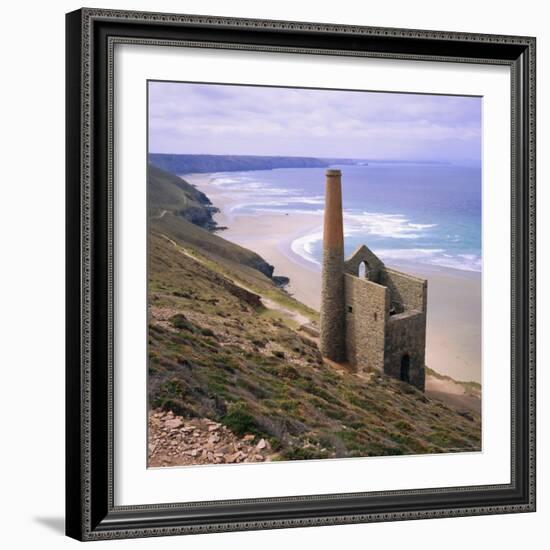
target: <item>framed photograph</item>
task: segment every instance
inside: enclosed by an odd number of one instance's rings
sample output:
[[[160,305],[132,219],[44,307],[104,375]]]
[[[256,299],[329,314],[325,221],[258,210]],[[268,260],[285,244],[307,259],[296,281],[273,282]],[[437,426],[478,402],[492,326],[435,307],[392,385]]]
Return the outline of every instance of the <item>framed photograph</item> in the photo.
[[[535,511],[535,38],[183,15],[84,9],[67,14],[67,536],[87,540]]]

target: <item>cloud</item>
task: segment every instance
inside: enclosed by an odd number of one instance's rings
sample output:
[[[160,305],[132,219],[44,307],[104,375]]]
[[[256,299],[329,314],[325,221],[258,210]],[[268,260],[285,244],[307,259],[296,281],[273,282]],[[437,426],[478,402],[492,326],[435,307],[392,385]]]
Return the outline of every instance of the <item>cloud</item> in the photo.
[[[344,91],[164,82],[151,82],[149,90],[149,139],[151,152],[280,155],[439,160],[479,160],[481,152],[481,98],[380,92]]]

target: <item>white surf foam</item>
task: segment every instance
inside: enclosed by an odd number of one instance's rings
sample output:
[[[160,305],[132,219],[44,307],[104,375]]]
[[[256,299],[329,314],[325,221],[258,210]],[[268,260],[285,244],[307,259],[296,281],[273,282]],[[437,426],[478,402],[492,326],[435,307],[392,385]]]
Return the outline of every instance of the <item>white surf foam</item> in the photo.
[[[319,266],[321,265],[319,261],[314,254],[314,245],[318,242],[322,240],[323,236],[322,228],[318,228],[318,229],[305,235],[293,240],[291,244],[291,250],[296,254],[305,260]]]
[[[344,212],[345,228],[345,233],[351,235],[358,233],[380,237],[399,239],[415,239],[424,235],[426,231],[437,226],[437,224],[423,224],[411,222],[408,218],[401,214],[391,214],[374,212],[352,213]]]
[[[375,249],[374,251],[384,262],[406,262],[417,263],[466,271],[481,272],[482,264],[482,260],[478,255],[472,254],[459,254],[453,255],[444,249],[414,248],[409,249]]]

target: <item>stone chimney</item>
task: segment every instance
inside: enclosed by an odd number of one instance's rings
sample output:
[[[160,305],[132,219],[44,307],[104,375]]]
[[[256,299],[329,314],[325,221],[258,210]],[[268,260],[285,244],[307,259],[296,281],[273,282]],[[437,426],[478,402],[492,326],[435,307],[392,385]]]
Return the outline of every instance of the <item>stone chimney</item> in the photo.
[[[320,345],[322,356],[336,362],[345,362],[345,330],[344,253],[343,225],[341,179],[341,171],[329,169],[326,173],[325,208],[324,217],[323,252],[321,302],[321,318]]]

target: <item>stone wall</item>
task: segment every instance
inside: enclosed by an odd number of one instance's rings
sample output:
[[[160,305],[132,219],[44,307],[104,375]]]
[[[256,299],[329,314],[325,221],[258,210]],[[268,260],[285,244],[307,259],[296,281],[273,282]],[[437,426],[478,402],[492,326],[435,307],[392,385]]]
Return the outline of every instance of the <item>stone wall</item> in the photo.
[[[372,253],[364,244],[355,250],[346,260],[344,264],[344,271],[352,275],[358,276],[360,263],[364,262],[367,264],[370,271],[368,278],[374,282],[381,283],[382,273],[385,269],[384,265],[377,256]]]
[[[402,359],[405,354],[409,354],[409,382],[424,392],[425,374],[425,350],[426,328],[426,314],[419,311],[410,311],[389,317],[386,327],[384,362],[384,372],[389,375],[401,379],[401,371]]]
[[[386,320],[389,313],[389,293],[387,288],[367,280],[345,273],[345,317],[346,325],[345,340],[347,361],[352,366],[359,370],[371,367],[383,370],[384,366],[384,339]]]
[[[391,295],[391,300],[399,303],[403,306],[403,310],[417,310],[426,312],[427,302],[427,281],[401,272],[396,270],[386,268],[382,283],[390,289]]]
[[[340,224],[333,223],[328,231],[325,224],[325,236],[322,279],[321,331],[320,338],[321,351],[324,356],[336,362],[346,362],[358,372],[370,368],[378,369],[393,377],[404,380],[424,391],[427,294],[427,281],[387,267],[363,244],[353,254],[344,261],[343,256],[343,235],[339,234]],[[364,276],[359,274],[359,268],[364,261],[367,269]],[[326,240],[337,233],[339,238]]]

